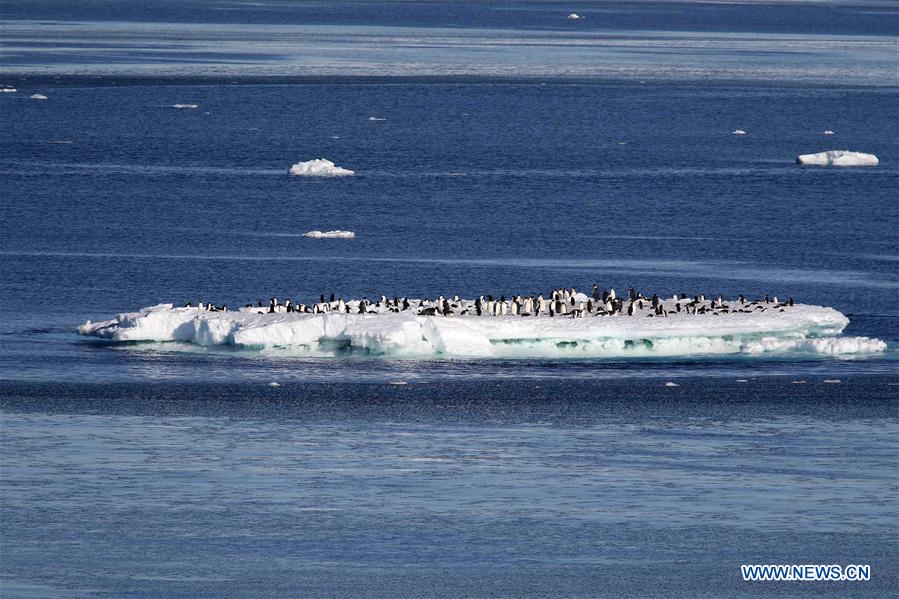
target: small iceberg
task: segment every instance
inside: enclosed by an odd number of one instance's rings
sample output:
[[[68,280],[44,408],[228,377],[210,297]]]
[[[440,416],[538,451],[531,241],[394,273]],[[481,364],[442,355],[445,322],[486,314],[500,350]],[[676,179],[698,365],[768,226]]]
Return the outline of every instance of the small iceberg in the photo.
[[[800,155],[796,158],[796,162],[800,164],[826,166],[871,166],[879,164],[879,160],[875,155],[859,152],[844,150],[831,150],[822,152],[810,154]]]
[[[737,129],[733,131],[732,130],[732,135],[746,135],[746,131],[741,129]]]
[[[576,13],[570,13],[567,17],[567,19],[572,20],[579,20],[583,18],[584,17],[582,17]]]
[[[0,93],[16,93],[17,89],[13,87],[9,86],[2,86],[4,87],[0,88]]]
[[[376,117],[374,116],[370,116],[368,120],[373,122],[377,122],[386,121],[386,119],[384,118]]]
[[[331,161],[324,159],[314,159],[314,160],[298,162],[290,167],[289,174],[296,176],[318,176],[322,177],[351,176],[355,174],[354,171],[337,166]]]
[[[303,234],[304,237],[317,238],[332,238],[351,239],[355,238],[355,233],[351,231],[339,230],[324,231],[314,230]]]
[[[198,104],[192,103],[177,103],[171,106],[174,108],[179,109],[195,109],[199,108]]]
[[[824,135],[834,135],[834,131],[830,130],[826,130],[821,133]]]
[[[47,100],[48,98],[47,96],[40,94],[34,94],[30,96],[30,99],[37,100]]]

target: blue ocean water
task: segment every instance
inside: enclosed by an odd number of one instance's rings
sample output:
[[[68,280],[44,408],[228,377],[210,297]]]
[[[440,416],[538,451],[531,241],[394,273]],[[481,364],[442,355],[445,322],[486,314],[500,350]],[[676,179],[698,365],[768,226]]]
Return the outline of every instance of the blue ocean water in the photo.
[[[637,3],[343,3],[273,2],[35,3],[4,2],[0,40],[0,83],[19,90],[0,95],[0,408],[0,592],[5,596],[720,596],[796,594],[796,584],[746,584],[739,579],[739,563],[871,563],[872,581],[800,586],[821,593],[884,595],[897,586],[897,433],[899,90],[895,68],[896,6],[879,2],[775,4]],[[564,285],[587,289],[594,284],[671,293],[774,295],[835,307],[852,319],[846,334],[883,338],[887,352],[851,359],[807,356],[581,360],[420,360],[358,357],[324,359],[156,344],[110,345],[76,336],[76,325],[160,302],[211,301],[235,306],[275,296],[305,301],[331,291],[346,296],[533,293]],[[879,167],[853,169],[800,168],[794,156],[829,149],[861,150],[879,155]],[[353,178],[323,180],[288,177],[289,165],[320,156],[357,171]],[[309,240],[302,232],[339,228],[357,232],[354,240]]]

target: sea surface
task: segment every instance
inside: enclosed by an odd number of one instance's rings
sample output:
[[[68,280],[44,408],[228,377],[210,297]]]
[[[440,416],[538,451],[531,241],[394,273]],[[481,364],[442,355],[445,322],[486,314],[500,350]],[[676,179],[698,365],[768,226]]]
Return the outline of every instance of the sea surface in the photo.
[[[395,597],[790,596],[802,593],[888,597],[899,585],[899,102],[897,7],[891,2],[706,3],[702,2],[173,2],[6,2],[0,12],[0,82],[19,91],[0,95],[0,595],[4,597]],[[654,292],[782,298],[835,307],[851,319],[845,334],[884,339],[887,351],[855,358],[801,355],[627,359],[424,360],[358,355],[330,358],[149,343],[117,345],[77,336],[77,325],[163,302],[210,301],[235,307],[275,296],[308,302],[322,293],[354,297],[535,293],[563,285],[588,290],[593,285]],[[862,583],[744,583],[741,563],[871,563],[872,580]],[[831,149],[874,152],[881,164],[870,168],[812,168],[795,165],[795,155]],[[357,173],[339,180],[289,177],[291,163],[324,157]],[[311,229],[354,230],[353,240],[305,238]]]

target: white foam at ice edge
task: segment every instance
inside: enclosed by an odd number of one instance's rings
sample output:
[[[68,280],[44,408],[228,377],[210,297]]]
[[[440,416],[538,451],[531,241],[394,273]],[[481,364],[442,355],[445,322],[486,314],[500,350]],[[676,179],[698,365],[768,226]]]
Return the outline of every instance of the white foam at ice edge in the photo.
[[[295,176],[315,176],[324,177],[351,176],[355,174],[354,171],[337,166],[331,161],[324,159],[314,159],[312,160],[299,162],[291,166],[288,173]]]
[[[288,348],[327,353],[334,342],[373,354],[505,357],[578,357],[718,355],[729,354],[751,356],[791,353],[835,356],[871,354],[884,351],[887,344],[876,338],[839,336],[849,320],[833,308],[798,304],[783,312],[772,311],[715,315],[674,314],[666,318],[645,318],[620,315],[577,319],[543,316],[534,317],[506,316],[490,317],[462,316],[446,317],[418,316],[413,310],[396,313],[356,314],[357,302],[349,302],[351,313],[266,313],[268,308],[246,308],[239,311],[213,312],[162,304],[100,322],[88,322],[78,328],[79,334],[119,341],[181,341],[204,346],[237,346],[245,349]]]
[[[876,155],[846,150],[830,150],[822,152],[810,154],[799,155],[796,160],[799,164],[827,166],[872,166],[880,163]]]
[[[835,337],[813,338],[798,338],[766,337],[761,339],[747,342],[742,349],[742,353],[753,354],[788,351],[832,355],[864,354],[881,352],[886,349],[886,343],[881,340],[867,337]]]
[[[199,107],[198,104],[190,103],[177,103],[171,106],[174,108],[179,109],[196,109]]]
[[[351,231],[339,230],[323,231],[313,230],[303,234],[304,237],[317,238],[337,238],[350,239],[355,238],[355,233]]]
[[[40,94],[34,94],[30,96],[30,99],[37,100],[47,100],[48,98],[47,96]]]

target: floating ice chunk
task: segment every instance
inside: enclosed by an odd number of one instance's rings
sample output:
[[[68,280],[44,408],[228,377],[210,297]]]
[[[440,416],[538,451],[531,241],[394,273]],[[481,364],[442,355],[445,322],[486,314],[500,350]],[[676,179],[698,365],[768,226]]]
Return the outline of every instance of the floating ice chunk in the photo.
[[[355,238],[355,233],[351,231],[339,230],[324,231],[314,230],[303,234],[304,237],[317,238],[335,238],[350,239]]]
[[[584,18],[576,13],[570,13],[567,17],[567,19],[572,20],[579,20]]]
[[[734,129],[736,130],[732,131],[732,135],[746,135],[746,131],[741,129]]]
[[[375,354],[428,355],[502,357],[583,357],[725,355],[729,354],[758,355],[802,353],[815,355],[852,356],[885,351],[887,345],[879,339],[840,336],[849,319],[831,308],[796,304],[783,311],[719,314],[673,314],[666,318],[642,318],[623,315],[580,318],[551,317],[545,314],[523,318],[519,316],[478,317],[471,313],[446,317],[419,315],[415,309],[393,313],[380,308],[380,313],[357,314],[358,301],[349,301],[350,314],[336,309],[322,313],[279,312],[270,314],[257,309],[216,312],[162,304],[99,322],[88,322],[78,327],[78,333],[118,341],[181,341],[203,346],[235,346],[247,349],[296,348],[323,353],[347,347]],[[473,300],[459,300],[463,306],[473,306]]]
[[[268,386],[275,388],[281,387],[281,384],[275,381],[271,381],[273,382],[268,383]]]
[[[195,109],[199,108],[198,104],[192,103],[177,103],[171,106],[174,108],[179,109]]]
[[[4,87],[0,88],[0,93],[16,93],[17,89],[13,87],[9,86],[2,86]]]
[[[30,99],[37,100],[47,100],[48,98],[47,96],[40,94],[34,94],[30,96]]]
[[[736,379],[735,382],[740,383],[747,383],[748,381],[748,379]]]
[[[875,155],[859,152],[844,150],[831,150],[812,154],[799,155],[795,161],[800,164],[827,166],[871,166],[879,164],[879,160]]]
[[[377,122],[386,121],[386,119],[384,118],[376,117],[374,116],[370,116],[368,120],[373,122]]]
[[[824,383],[829,384],[838,384],[842,382],[840,379],[826,379],[822,382]]]
[[[667,387],[677,387],[681,386],[677,383],[673,382],[668,381],[670,382],[666,382],[665,385]]]
[[[354,175],[354,171],[339,167],[329,160],[323,159],[315,159],[298,163],[291,166],[289,170],[289,174],[297,176],[317,176],[324,177],[347,176]]]
[[[830,130],[826,130],[821,133],[824,135],[834,135],[834,131]]]

